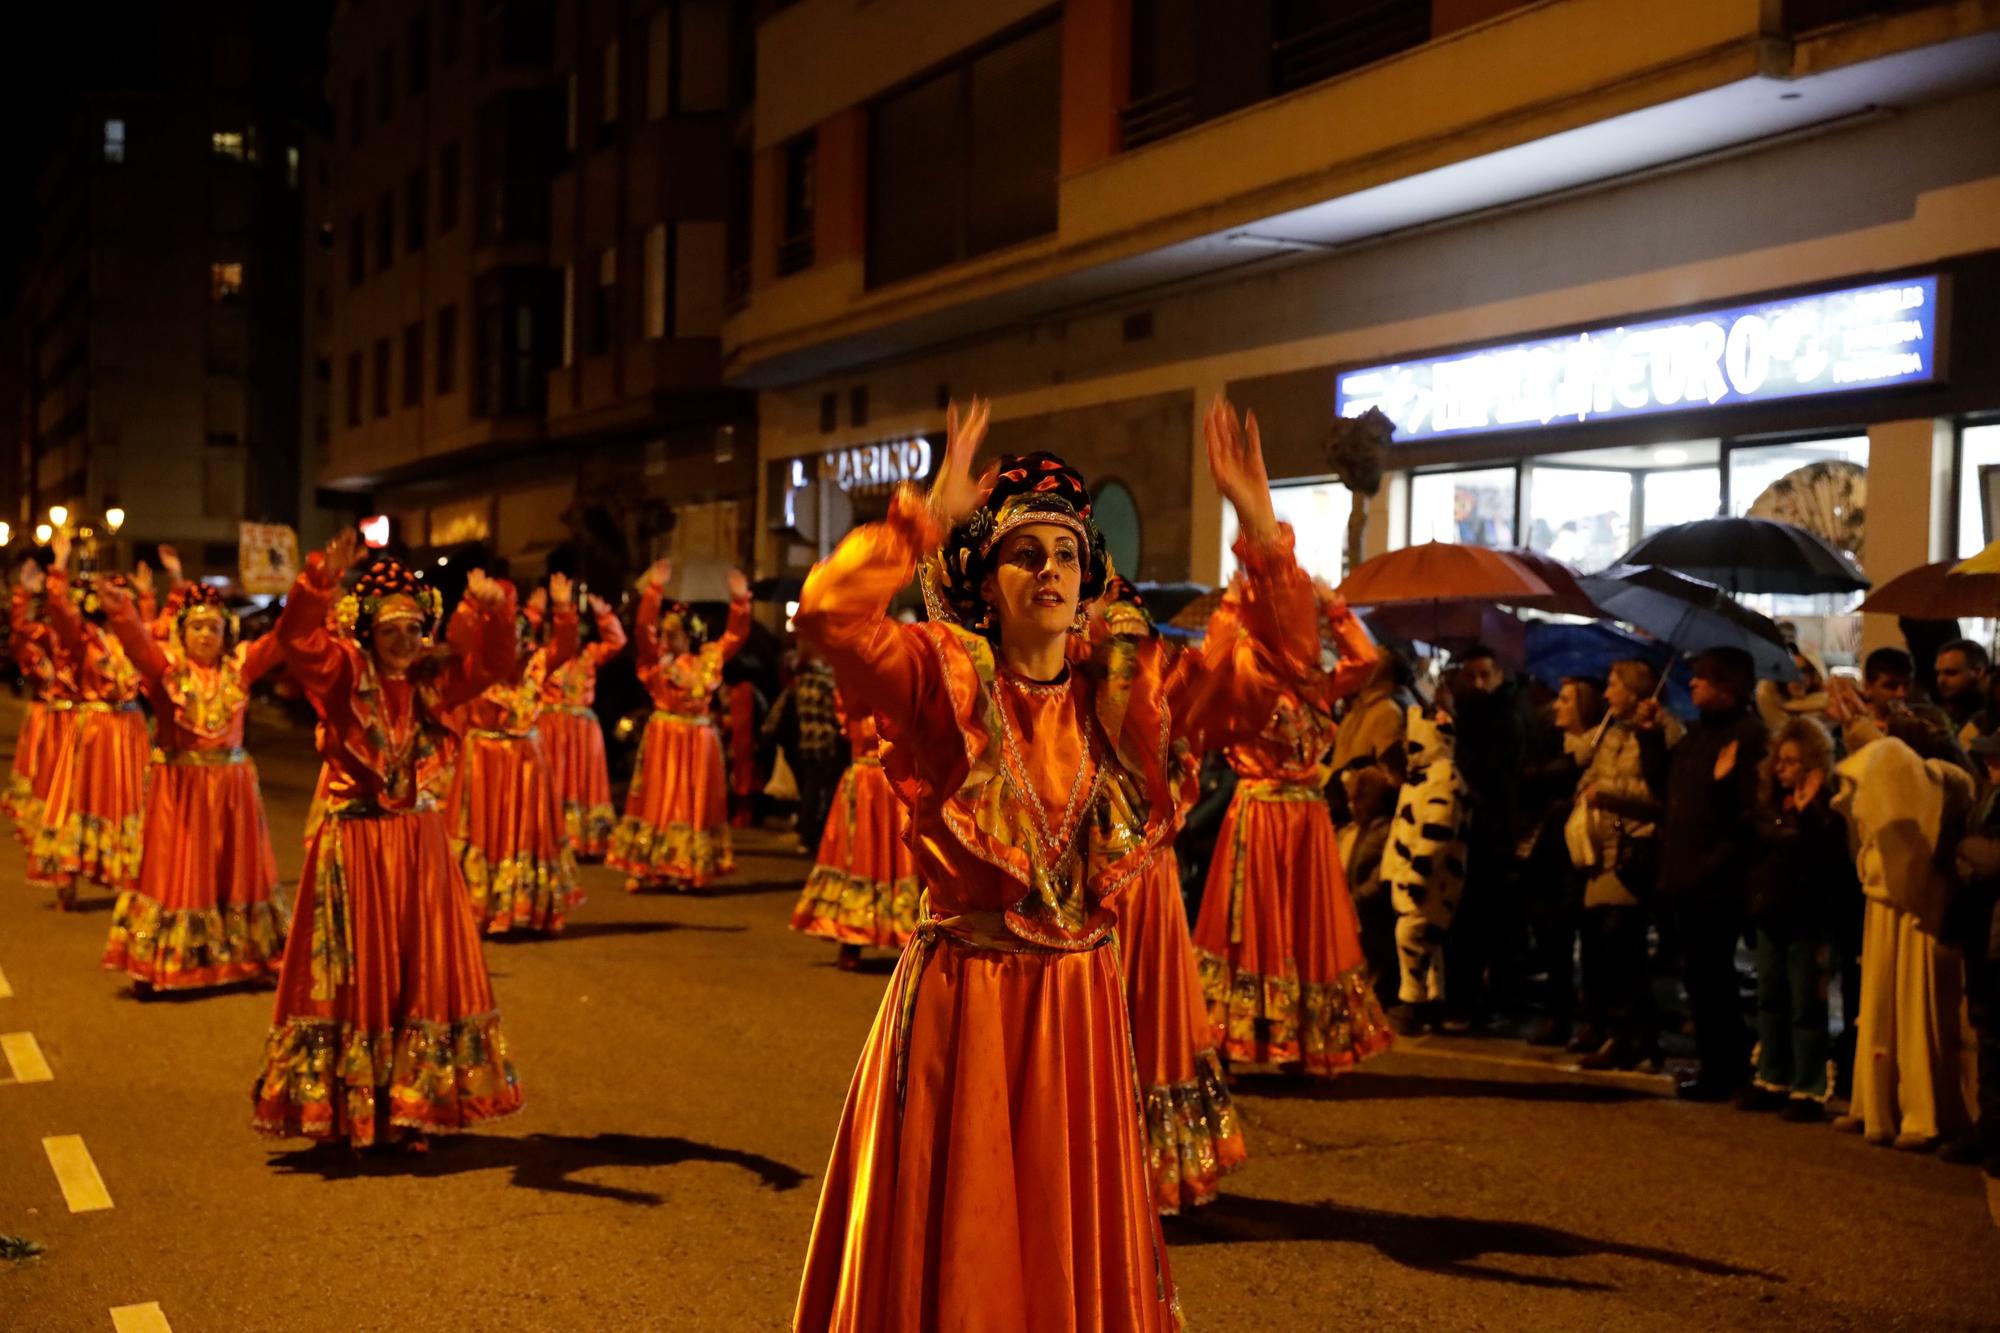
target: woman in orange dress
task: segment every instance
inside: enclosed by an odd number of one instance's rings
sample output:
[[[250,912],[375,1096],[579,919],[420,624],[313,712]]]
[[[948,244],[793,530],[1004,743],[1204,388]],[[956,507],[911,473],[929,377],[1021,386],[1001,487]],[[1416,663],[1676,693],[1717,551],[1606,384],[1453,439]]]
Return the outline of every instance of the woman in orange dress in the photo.
[[[518,1111],[523,1098],[508,1051],[444,808],[461,747],[451,723],[458,709],[512,669],[515,658],[514,590],[474,570],[449,630],[449,651],[435,654],[428,639],[438,615],[437,596],[394,560],[378,561],[340,602],[339,631],[328,629],[328,611],[358,547],[352,530],[307,560],[275,628],[288,667],[321,712],[315,739],[329,776],[327,807],[307,849],[262,1068],[253,1090],[253,1124],[264,1133],[368,1146],[383,1138],[421,1152],[431,1135]]]
[[[32,695],[17,737],[4,806],[24,847],[30,847],[40,824],[56,761],[74,731],[75,686],[48,624],[44,608],[47,575],[32,557],[21,564],[12,593],[9,651]]]
[[[1232,1065],[1260,1065],[1325,1077],[1389,1048],[1393,1037],[1365,964],[1356,917],[1324,795],[1334,731],[1332,705],[1364,682],[1379,654],[1345,603],[1323,586],[1318,595],[1323,667],[1283,698],[1260,735],[1226,750],[1240,781],[1221,827],[1193,937],[1216,1040]]]
[[[1163,1215],[1213,1201],[1222,1176],[1242,1166],[1248,1151],[1216,1049],[1182,896],[1178,858],[1169,852],[1155,857],[1125,892],[1120,905],[1118,935],[1146,1128],[1154,1200]],[[1097,633],[1143,642],[1155,639],[1155,627],[1137,591],[1122,577],[1113,577],[1099,603],[1103,613],[1092,626]],[[1243,633],[1233,607],[1212,616],[1208,633],[1225,638]],[[1192,780],[1184,788],[1190,806],[1198,790]],[[1199,755],[1189,754],[1189,761],[1198,767]]]
[[[929,501],[906,486],[885,520],[853,531],[807,580],[796,622],[801,637],[831,661],[850,708],[875,713],[888,743],[883,762],[910,814],[929,916],[902,955],[851,1085],[822,1192],[793,1326],[797,1329],[1172,1329],[1180,1320],[1151,1187],[1119,965],[1110,942],[1120,896],[1155,856],[1169,855],[1188,775],[1184,752],[1235,714],[1259,718],[1276,699],[1279,661],[1303,661],[1307,646],[1285,641],[1311,596],[1273,516],[1260,456],[1219,401],[1210,417],[1212,471],[1244,521],[1239,550],[1257,589],[1251,635],[1211,641],[1200,658],[1170,672],[1156,645],[1112,639],[1086,653],[1079,604],[1097,593],[1109,571],[1080,475],[1049,454],[1007,458],[980,478],[971,469],[989,413],[975,402],[962,427],[953,408],[946,456]],[[932,623],[903,626],[886,613],[923,558]]]
[[[617,655],[626,647],[626,634],[613,609],[599,596],[589,596],[589,632],[579,620],[580,647],[574,655],[551,668],[545,681],[541,729],[545,754],[562,809],[565,832],[573,854],[579,858],[601,859],[606,853],[615,819],[603,730],[593,707],[599,668]]]
[[[552,574],[547,598],[554,603],[549,643],[537,647],[532,630],[518,635],[517,659],[507,675],[465,706],[460,722],[465,734],[465,748],[453,794],[453,825],[472,908],[489,935],[503,935],[515,930],[554,934],[561,931],[566,911],[583,900],[553,778],[545,758],[539,726],[549,675],[576,653],[577,623],[567,576]]]
[[[143,849],[144,796],[150,747],[146,721],[139,707],[142,680],[121,646],[104,627],[97,579],[85,576],[73,588],[64,572],[69,544],[59,533],[51,544],[57,562],[48,579],[44,610],[76,691],[74,728],[55,761],[41,820],[31,848],[29,879],[55,888],[60,909],[73,908],[80,883],[94,883],[119,895],[136,885]],[[102,579],[106,586],[124,586],[123,575]]]
[[[917,927],[920,889],[914,856],[905,838],[906,815],[884,770],[876,721],[871,715],[851,711],[835,699],[850,745],[851,763],[841,777],[821,840],[815,863],[791,917],[791,929],[839,943],[837,967],[853,971],[865,946],[900,950]]]
[[[101,592],[110,627],[144,681],[156,721],[156,760],[147,786],[145,848],[136,886],[118,895],[102,966],[127,973],[137,994],[208,987],[276,975],[288,918],[284,906],[273,897],[279,879],[254,766],[242,745],[250,686],[283,663],[273,634],[239,646],[221,597],[211,588],[192,584],[176,594],[171,636],[163,645],[127,595],[109,587]]]
[[[725,664],[747,640],[750,623],[750,586],[740,571],[730,573],[731,603],[727,628],[718,642],[697,646],[701,625],[683,602],[662,609],[663,587],[671,576],[671,563],[661,559],[647,571],[635,620],[639,680],[653,699],[654,710],[644,731],[623,817],[613,834],[605,864],[626,873],[628,892],[658,885],[694,890],[733,872],[723,757],[710,709]]]

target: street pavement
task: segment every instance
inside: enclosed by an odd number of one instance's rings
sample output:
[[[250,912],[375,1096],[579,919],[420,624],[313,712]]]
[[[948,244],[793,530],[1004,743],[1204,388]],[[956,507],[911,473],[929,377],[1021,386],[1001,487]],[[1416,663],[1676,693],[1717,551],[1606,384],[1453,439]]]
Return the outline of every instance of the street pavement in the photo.
[[[0,1265],[0,1329],[3,1333],[516,1330],[768,1330],[786,1327],[826,1154],[848,1079],[883,989],[887,958],[854,975],[835,970],[832,949],[784,928],[806,862],[777,834],[744,835],[736,878],[707,896],[627,895],[610,872],[587,870],[589,896],[560,940],[489,943],[487,954],[528,1103],[518,1117],[438,1145],[427,1159],[367,1156],[355,1164],[252,1133],[248,1097],[271,1007],[268,990],[141,1002],[98,963],[111,903],[101,894],[70,915],[25,888],[18,849],[0,848],[0,1031],[0,1085],[0,1233],[38,1242],[42,1255]],[[1244,1080],[1238,1096],[1253,1156],[1218,1203],[1168,1225],[1173,1267],[1192,1329],[1944,1329],[2000,1326],[2000,1243],[1981,1174],[1811,1127],[1663,1097],[1663,1079],[1575,1074],[1517,1042],[1425,1039],[1325,1085]],[[289,893],[314,765],[303,734],[258,729],[254,740]],[[111,1205],[71,1212],[43,1141],[73,1135]]]

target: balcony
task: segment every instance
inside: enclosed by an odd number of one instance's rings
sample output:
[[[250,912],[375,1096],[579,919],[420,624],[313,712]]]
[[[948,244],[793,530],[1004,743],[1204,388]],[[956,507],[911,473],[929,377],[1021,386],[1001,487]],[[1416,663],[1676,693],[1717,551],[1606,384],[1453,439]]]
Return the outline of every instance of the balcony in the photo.
[[[1338,18],[1280,38],[1273,45],[1272,85],[1275,93],[1291,92],[1370,64],[1427,42],[1432,32],[1429,1],[1413,4],[1406,0],[1379,0],[1375,3],[1353,6]]]

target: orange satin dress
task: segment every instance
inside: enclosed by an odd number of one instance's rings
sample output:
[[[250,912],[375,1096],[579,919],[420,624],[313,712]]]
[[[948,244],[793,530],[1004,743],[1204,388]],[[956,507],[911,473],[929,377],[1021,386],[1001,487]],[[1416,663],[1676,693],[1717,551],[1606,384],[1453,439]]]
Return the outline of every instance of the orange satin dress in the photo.
[[[921,886],[906,835],[907,818],[883,766],[878,729],[873,716],[844,709],[840,708],[853,760],[840,779],[814,865],[791,917],[791,929],[844,944],[900,949],[918,927]]]
[[[1051,684],[1023,681],[999,668],[985,639],[943,623],[908,627],[886,618],[886,606],[942,535],[907,487],[884,522],[855,530],[806,582],[796,625],[831,664],[850,707],[877,715],[887,742],[883,764],[910,814],[929,918],[903,953],[855,1073],[825,1178],[793,1323],[796,1329],[1160,1330],[1178,1327],[1179,1313],[1151,1189],[1121,972],[1110,942],[1118,897],[1171,842],[1204,723],[1235,711],[1259,717],[1278,693],[1266,661],[1312,594],[1287,552],[1242,551],[1261,593],[1260,638],[1212,643],[1169,671],[1158,644],[1107,643]]]
[[[69,598],[67,577],[60,571],[50,573],[43,607],[75,692],[73,728],[56,754],[40,822],[30,849],[30,881],[54,886],[61,905],[73,904],[79,882],[91,882],[120,894],[135,885],[142,857],[144,800],[150,744],[146,721],[139,707],[140,677],[117,640],[100,625],[86,621]]]
[[[53,777],[56,761],[74,731],[76,694],[74,681],[63,667],[62,656],[42,615],[41,597],[16,584],[12,594],[9,650],[32,694],[17,737],[4,804],[5,813],[13,820],[18,839],[30,849],[41,822],[49,783]]]
[[[600,858],[606,854],[616,818],[602,725],[593,707],[598,672],[602,664],[617,656],[626,646],[626,634],[616,614],[609,610],[595,618],[596,638],[548,673],[543,696],[544,709],[540,723],[544,752],[561,807],[566,836],[574,856]]]
[[[1391,1046],[1392,1033],[1373,989],[1360,942],[1359,926],[1323,793],[1335,725],[1330,715],[1332,702],[1360,687],[1377,653],[1350,613],[1333,622],[1342,661],[1332,673],[1316,673],[1302,690],[1289,690],[1260,735],[1225,752],[1240,781],[1221,827],[1193,937],[1215,1037],[1232,1064],[1301,1066],[1309,1074],[1331,1075]]]
[[[272,633],[242,646],[211,668],[189,661],[175,640],[163,644],[130,608],[109,613],[110,626],[145,682],[155,719],[156,756],[147,790],[144,852],[137,885],[118,895],[102,965],[161,990],[195,989],[277,974],[289,915],[275,895],[279,877],[254,764],[242,746],[250,686],[283,664],[282,651]]]
[[[288,665],[322,715],[316,738],[328,777],[327,807],[307,849],[262,1067],[252,1093],[254,1126],[263,1133],[370,1144],[396,1129],[440,1134],[519,1110],[522,1094],[500,1022],[463,878],[451,846],[445,806],[460,745],[449,719],[514,665],[514,611],[510,600],[493,611],[462,603],[450,625],[451,652],[414,679],[383,679],[358,643],[328,631],[327,610],[337,591],[315,553],[295,584],[276,628]]]
[[[662,595],[650,585],[642,594],[635,622],[639,677],[655,706],[644,733],[623,817],[613,833],[605,864],[627,873],[632,888],[661,883],[699,888],[734,871],[722,750],[708,708],[721,680],[722,667],[747,641],[750,625],[750,600],[731,603],[727,626],[720,639],[694,652],[663,659],[658,637]]]
[[[549,674],[575,655],[577,636],[574,609],[557,610],[552,642],[536,649],[461,711],[465,743],[452,798],[454,836],[473,910],[490,935],[517,930],[557,934],[568,910],[584,901],[554,779],[546,758],[539,727]]]

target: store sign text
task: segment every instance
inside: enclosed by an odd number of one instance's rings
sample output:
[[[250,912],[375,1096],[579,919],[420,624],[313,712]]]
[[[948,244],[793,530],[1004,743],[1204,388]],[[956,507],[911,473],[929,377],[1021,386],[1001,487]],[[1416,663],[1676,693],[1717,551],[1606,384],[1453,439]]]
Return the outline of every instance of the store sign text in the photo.
[[[1378,406],[1395,424],[1397,442],[1564,424],[1932,381],[1936,376],[1938,277],[1926,276],[1895,283],[1819,294],[1348,372],[1336,380],[1336,411],[1354,417]]]
[[[903,482],[922,482],[929,477],[934,459],[932,446],[924,436],[903,440],[877,443],[826,452],[813,461],[799,457],[790,461],[783,501],[783,522],[786,527],[798,527],[797,500],[813,481],[826,482],[848,495],[866,494],[885,490]]]

